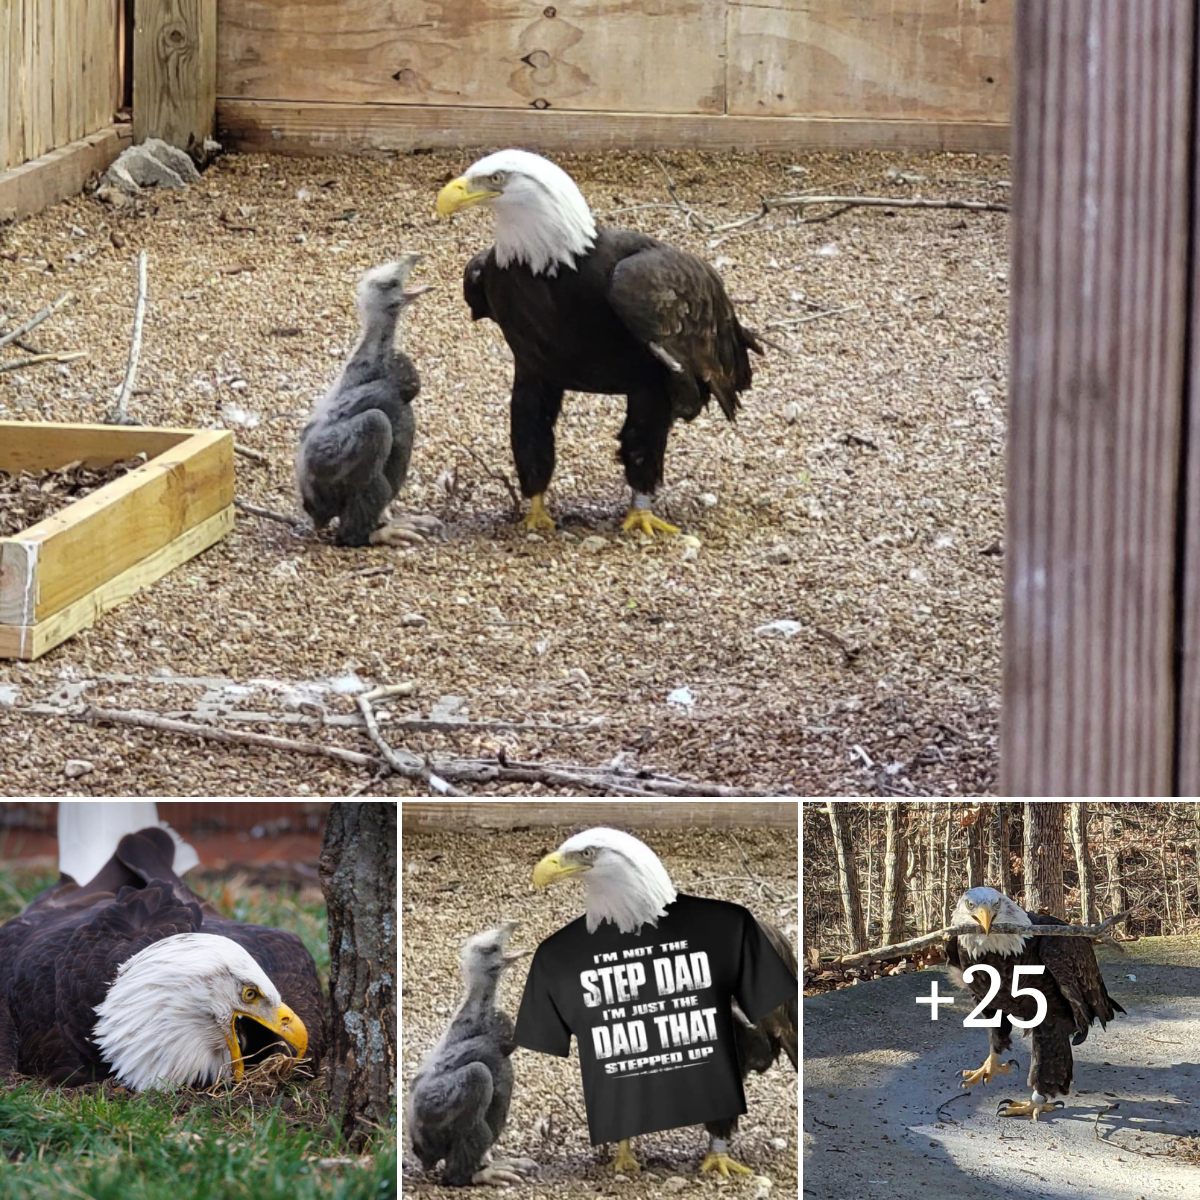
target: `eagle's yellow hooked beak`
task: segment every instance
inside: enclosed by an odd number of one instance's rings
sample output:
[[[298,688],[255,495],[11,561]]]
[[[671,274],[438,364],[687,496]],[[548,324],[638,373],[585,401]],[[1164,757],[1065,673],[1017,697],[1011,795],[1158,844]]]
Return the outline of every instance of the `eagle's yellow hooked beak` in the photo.
[[[533,884],[539,888],[544,888],[559,880],[579,873],[587,869],[583,863],[565,861],[557,851],[543,858],[537,865],[533,873]]]
[[[473,205],[500,195],[499,191],[477,186],[465,175],[453,180],[442,188],[437,197],[436,208],[439,217],[447,218],[460,209]]]
[[[987,909],[982,909],[973,915],[978,923],[982,925],[985,936],[989,933],[993,919],[993,915],[991,911]]]
[[[225,1035],[230,1052],[234,1082],[242,1080],[244,1073],[244,1063],[237,1035],[236,1021],[240,1016],[252,1019],[275,1034],[293,1049],[296,1061],[303,1058],[307,1050],[308,1038],[306,1027],[298,1015],[285,1004],[281,1004],[271,1019],[252,1012],[235,1010],[229,1030]]]

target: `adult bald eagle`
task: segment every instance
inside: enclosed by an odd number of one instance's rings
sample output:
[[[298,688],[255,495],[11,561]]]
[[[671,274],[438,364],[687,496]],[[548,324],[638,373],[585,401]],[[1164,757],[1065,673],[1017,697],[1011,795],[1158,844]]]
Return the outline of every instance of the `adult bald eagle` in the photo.
[[[477,203],[489,203],[496,216],[496,243],[467,263],[463,290],[474,321],[489,317],[498,324],[516,359],[511,402],[511,442],[522,493],[532,502],[522,524],[531,529],[555,527],[543,501],[555,466],[555,427],[565,390],[627,396],[626,418],[619,435],[619,454],[634,497],[622,528],[675,533],[679,530],[652,514],[652,497],[661,483],[667,439],[675,419],[693,420],[713,395],[730,421],[753,377],[748,352],[763,353],[755,334],[741,325],[716,269],[697,257],[636,231],[598,226],[579,188],[561,168],[536,154],[509,149],[484,157],[439,192],[436,209],[443,217]]]
[[[653,850],[631,834],[601,826],[576,834],[535,866],[533,884],[542,889],[564,878],[582,874],[587,894],[586,928],[591,934],[605,921],[611,921],[623,933],[633,932],[645,924],[655,925],[678,895],[665,867]],[[735,1050],[742,1078],[766,1071],[784,1051],[795,1069],[797,1063],[798,1005],[795,995],[754,1025],[733,1000]],[[701,1172],[715,1171],[723,1177],[754,1172],[728,1155],[728,1145],[739,1124],[737,1114],[724,1119],[704,1123],[710,1137],[709,1149],[700,1166]],[[765,920],[755,918],[767,939],[794,976],[797,972],[796,956],[784,934]],[[631,1152],[631,1138],[621,1140],[611,1167],[618,1172],[638,1172],[641,1165]]]
[[[246,1064],[278,1051],[319,1064],[325,1041],[323,1000],[315,964],[299,938],[285,931],[230,920],[189,890],[173,871],[174,841],[162,828],[148,828],[121,838],[114,855],[90,882],[82,886],[66,875],[0,928],[0,1080],[16,1072],[71,1086],[114,1076],[123,1085],[136,1090],[243,1077]]]
[[[964,982],[964,972],[976,963],[990,965],[999,973],[1000,987],[980,1017],[1003,1013],[1000,1024],[989,1029],[989,1053],[979,1070],[963,1070],[963,1087],[989,1083],[997,1074],[1008,1074],[1011,1066],[1000,1063],[1000,1054],[1011,1047],[1011,1026],[1004,1017],[1030,1022],[1037,1015],[1038,1001],[1033,992],[1045,997],[1046,1015],[1032,1030],[1030,1068],[1027,1083],[1034,1089],[1030,1103],[1002,1100],[998,1110],[1008,1116],[1029,1115],[1031,1120],[1064,1104],[1047,1099],[1068,1094],[1073,1076],[1072,1044],[1081,1045],[1095,1019],[1104,1027],[1123,1007],[1109,996],[1090,942],[1080,937],[1028,937],[1018,933],[990,933],[992,924],[1027,926],[1066,925],[1056,917],[1027,912],[992,887],[978,887],[967,891],[957,904],[950,922],[954,928],[978,923],[983,933],[948,938],[946,951],[952,979],[980,1002],[992,991],[991,980],[981,971]],[[1044,966],[1042,973],[1023,972],[1014,985],[1016,967]],[[1027,995],[1013,996],[1014,986],[1023,989]]]

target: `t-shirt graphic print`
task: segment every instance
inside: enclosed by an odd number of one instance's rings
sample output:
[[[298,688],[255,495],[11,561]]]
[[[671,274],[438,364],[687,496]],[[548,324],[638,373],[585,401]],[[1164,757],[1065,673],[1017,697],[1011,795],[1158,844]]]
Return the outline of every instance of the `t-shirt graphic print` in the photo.
[[[625,935],[607,921],[589,934],[583,916],[541,943],[530,966],[515,1030],[517,1046],[566,1057],[572,1034],[577,1038],[591,1142],[597,1144],[738,1115],[746,1112],[730,1002],[734,997],[752,1023],[797,994],[797,981],[748,911],[739,905],[679,894],[657,923]]]

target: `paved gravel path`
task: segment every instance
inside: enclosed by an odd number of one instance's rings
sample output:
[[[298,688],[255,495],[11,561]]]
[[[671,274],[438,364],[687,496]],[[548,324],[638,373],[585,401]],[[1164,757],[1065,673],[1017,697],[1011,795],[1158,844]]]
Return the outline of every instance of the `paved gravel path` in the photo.
[[[1200,1135],[1200,938],[1149,938],[1128,945],[1125,957],[1104,949],[1098,951],[1108,989],[1129,1012],[1075,1048],[1075,1086],[1066,1108],[1036,1122],[995,1116],[999,1098],[1027,1099],[1028,1043],[1014,1039],[1013,1054],[1021,1065],[993,1085],[960,1092],[960,1070],[979,1066],[986,1054],[986,1032],[961,1027],[969,1008],[942,968],[867,983],[804,1000],[804,1136],[803,1195],[814,1200],[891,1200],[1069,1198],[1105,1200],[1169,1200],[1200,1195],[1200,1168],[1192,1144],[1177,1139]],[[955,1009],[942,1007],[936,1024],[915,998],[928,995],[936,978],[940,995],[955,995]],[[937,1105],[963,1095],[940,1115]]]

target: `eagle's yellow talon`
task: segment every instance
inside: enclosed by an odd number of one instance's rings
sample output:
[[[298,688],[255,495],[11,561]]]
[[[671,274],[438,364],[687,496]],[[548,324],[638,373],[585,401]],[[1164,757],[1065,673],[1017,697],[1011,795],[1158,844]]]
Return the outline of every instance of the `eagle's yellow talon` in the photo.
[[[635,508],[630,508],[622,524],[623,531],[628,532],[637,530],[651,537],[657,532],[669,534],[676,534],[680,532],[679,528],[655,516],[649,509]]]
[[[1039,1113],[1053,1112],[1057,1107],[1063,1107],[1062,1102],[1035,1102],[1031,1100],[1027,1102],[1007,1101],[1001,1101],[996,1114],[1008,1117],[1028,1115],[1032,1121],[1037,1121]]]
[[[753,1170],[739,1163],[723,1153],[708,1152],[700,1165],[700,1172],[716,1171],[722,1177],[729,1178],[731,1173],[737,1174],[754,1175]]]
[[[519,525],[527,531],[554,530],[556,526],[553,518],[545,507],[541,493],[532,497],[529,510],[525,516],[520,520]]]
[[[629,1138],[619,1142],[616,1153],[610,1165],[614,1173],[631,1174],[636,1174],[640,1172],[640,1163],[632,1153]]]
[[[1001,1063],[997,1054],[992,1051],[978,1070],[966,1070],[962,1071],[963,1081],[961,1087],[970,1087],[981,1082],[986,1085],[998,1074],[1007,1074],[1011,1072],[1011,1066]]]

